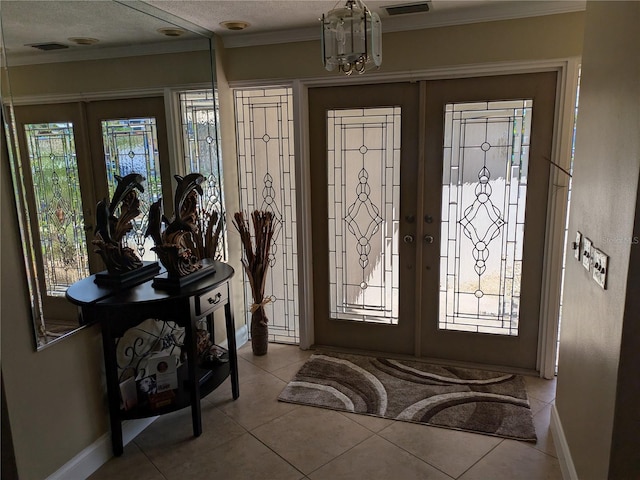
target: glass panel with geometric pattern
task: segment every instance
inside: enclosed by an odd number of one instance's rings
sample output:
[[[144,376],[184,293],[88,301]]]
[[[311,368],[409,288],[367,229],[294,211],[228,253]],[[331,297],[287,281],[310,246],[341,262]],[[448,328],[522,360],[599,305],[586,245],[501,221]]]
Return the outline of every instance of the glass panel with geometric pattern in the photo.
[[[211,88],[202,90],[179,92],[181,122],[182,126],[184,159],[184,164],[189,172],[201,173],[206,179],[206,184],[203,189],[202,206],[206,212],[215,212],[224,219],[224,209],[222,191],[223,178],[222,173],[222,164],[220,160],[219,137],[219,113],[217,96]],[[226,229],[225,227],[218,243],[216,258],[226,260]]]
[[[68,123],[25,124],[25,131],[35,199],[38,228],[40,238],[46,295],[51,296],[63,296],[70,285],[89,275],[88,258],[86,244],[73,125]]]
[[[443,329],[514,336],[518,336],[518,326],[522,261],[532,107],[532,100],[515,100],[472,103],[447,104],[445,110],[444,158],[442,202],[439,328]]]
[[[101,122],[108,185],[110,199],[114,193],[117,185],[116,175],[123,177],[131,173],[137,173],[146,178],[143,183],[144,193],[139,193],[141,214],[133,220],[133,229],[127,233],[126,238],[127,244],[144,260],[155,261],[157,256],[149,249],[154,246],[152,238],[144,236],[146,230],[150,205],[156,201],[162,196],[162,190],[158,149],[156,118],[131,118],[127,119],[106,120]]]
[[[393,324],[398,324],[399,274],[400,153],[401,107],[381,107],[338,110],[327,111],[328,201],[330,317],[338,319]]]
[[[269,340],[284,343],[299,343],[299,325],[298,272],[297,263],[297,236],[294,127],[293,122],[293,90],[287,86],[278,88],[242,89],[235,90],[240,202],[241,209],[248,213],[257,209],[272,212],[275,223],[275,227],[265,291],[272,300],[265,308],[269,322]],[[245,280],[245,297],[251,299],[249,283]],[[246,313],[248,323],[251,315],[247,308]],[[245,303],[250,306],[251,301]]]

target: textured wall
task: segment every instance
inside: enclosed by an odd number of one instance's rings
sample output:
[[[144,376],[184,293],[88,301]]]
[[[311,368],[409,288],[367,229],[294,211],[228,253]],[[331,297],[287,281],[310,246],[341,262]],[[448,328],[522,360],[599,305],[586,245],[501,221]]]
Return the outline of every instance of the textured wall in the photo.
[[[579,478],[583,480],[607,478],[615,408],[621,340],[625,319],[637,322],[637,310],[631,315],[624,312],[627,289],[627,277],[633,231],[640,160],[638,99],[640,84],[638,76],[638,48],[640,41],[638,30],[640,2],[590,2],[587,8],[575,162],[569,232],[570,239],[579,230],[610,256],[608,290],[603,291],[570,253],[567,259],[558,373],[557,408]],[[637,470],[634,475],[626,478],[638,478]]]

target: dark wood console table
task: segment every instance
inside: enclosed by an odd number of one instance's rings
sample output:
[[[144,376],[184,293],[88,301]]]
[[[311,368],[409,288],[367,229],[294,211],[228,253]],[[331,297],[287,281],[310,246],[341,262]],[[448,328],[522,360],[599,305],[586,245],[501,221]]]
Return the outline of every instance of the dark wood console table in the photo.
[[[84,323],[101,323],[113,449],[114,455],[119,456],[123,453],[122,429],[121,420],[154,416],[191,406],[194,437],[202,433],[200,399],[218,387],[230,375],[233,399],[239,398],[239,388],[234,318],[231,306],[231,289],[230,280],[234,273],[233,267],[221,262],[211,262],[215,268],[215,273],[202,278],[193,283],[177,289],[161,290],[152,286],[152,280],[124,289],[114,289],[98,285],[94,282],[95,274],[70,286],[66,294],[67,299],[81,308]],[[116,339],[121,338],[128,329],[133,327],[150,318],[174,322],[185,329],[184,345],[187,353],[187,367],[179,369],[178,376],[181,380],[174,404],[155,410],[143,405],[125,411],[120,409],[120,394],[116,353]],[[196,328],[199,321],[206,319],[208,330],[213,333],[213,313],[224,306],[229,362],[210,370],[212,375],[197,366]],[[202,373],[207,373],[206,378],[201,384]]]

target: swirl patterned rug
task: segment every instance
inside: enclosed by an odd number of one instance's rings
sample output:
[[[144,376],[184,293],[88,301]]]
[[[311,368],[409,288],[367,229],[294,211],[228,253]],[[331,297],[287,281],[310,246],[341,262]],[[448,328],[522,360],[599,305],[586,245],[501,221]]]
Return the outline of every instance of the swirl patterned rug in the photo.
[[[535,442],[536,436],[523,376],[456,367],[434,365],[415,361],[389,359],[332,352],[312,355],[278,397],[280,401],[345,411],[520,440]]]

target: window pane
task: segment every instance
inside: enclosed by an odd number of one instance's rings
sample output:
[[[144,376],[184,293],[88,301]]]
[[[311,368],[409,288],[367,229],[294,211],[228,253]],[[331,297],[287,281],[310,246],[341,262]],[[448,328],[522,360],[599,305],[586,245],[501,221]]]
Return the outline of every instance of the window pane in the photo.
[[[327,114],[328,150],[329,263],[330,299],[330,314],[332,318],[394,324],[398,322],[399,275],[398,264],[400,193],[399,177],[400,163],[400,131],[401,109],[396,107],[330,110]]]
[[[132,173],[140,174],[147,179],[143,182],[144,192],[139,194],[141,214],[133,220],[133,229],[127,233],[126,238],[129,247],[136,251],[142,260],[156,261],[156,255],[150,250],[154,245],[151,237],[144,237],[148,221],[148,214],[150,206],[162,196],[162,188],[160,172],[156,123],[155,118],[132,118],[130,119],[106,120],[101,122],[108,184],[110,198],[114,194],[117,184],[116,175],[123,177]]]
[[[207,185],[203,185],[202,205],[205,212],[216,212],[219,218],[224,218],[225,212],[222,191],[223,179],[219,145],[219,117],[218,102],[211,89],[183,92],[179,93],[183,140],[184,160],[184,165],[190,173],[199,173],[205,176]],[[217,248],[217,258],[226,259],[226,226],[224,226]]]
[[[88,260],[76,153],[73,127],[72,123],[50,123],[46,124],[29,124],[25,125],[28,152],[32,175],[38,227],[43,261],[46,296],[63,296],[68,286],[89,275]]]
[[[518,325],[527,182],[528,158],[532,110],[532,100],[511,101],[450,104],[445,107],[445,123],[440,280],[441,290],[439,329],[518,336]]]
[[[271,252],[269,274],[265,289],[266,295],[271,295],[274,301],[265,307],[269,323],[270,340],[288,343],[299,343],[299,308],[297,291],[298,287],[295,182],[295,168],[292,88],[279,88],[269,89],[235,90],[240,197],[242,210],[249,212],[257,209],[272,212],[276,224]],[[246,298],[251,298],[248,282],[244,282]],[[251,314],[247,309],[247,322]]]

